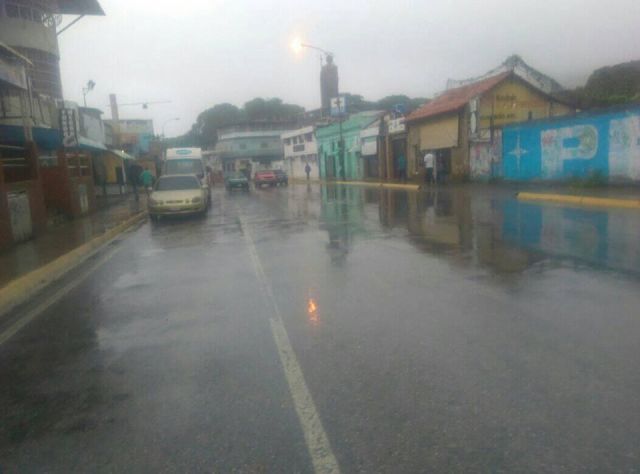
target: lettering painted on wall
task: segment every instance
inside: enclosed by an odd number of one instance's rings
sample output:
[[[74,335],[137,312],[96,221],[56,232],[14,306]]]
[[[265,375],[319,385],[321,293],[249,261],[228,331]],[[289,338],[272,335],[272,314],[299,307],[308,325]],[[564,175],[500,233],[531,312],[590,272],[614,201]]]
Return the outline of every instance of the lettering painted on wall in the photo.
[[[590,160],[594,157],[598,148],[598,130],[591,125],[568,127],[557,129],[545,130],[541,135],[542,163],[543,173],[543,177],[550,178],[555,178],[560,177],[564,168],[564,162],[567,160]]]
[[[595,115],[587,115],[543,122],[541,121],[508,126],[503,129],[503,170],[505,178],[518,180],[586,178],[596,174],[616,180],[640,181],[640,108],[634,107],[624,111]]]

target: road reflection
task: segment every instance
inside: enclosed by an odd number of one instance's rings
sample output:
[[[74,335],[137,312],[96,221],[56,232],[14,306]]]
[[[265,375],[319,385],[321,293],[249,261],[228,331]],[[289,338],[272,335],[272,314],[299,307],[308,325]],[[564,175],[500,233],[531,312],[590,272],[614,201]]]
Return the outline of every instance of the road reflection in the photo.
[[[333,264],[342,264],[357,241],[374,237],[378,233],[396,236],[401,232],[414,246],[424,252],[440,255],[473,265],[488,267],[497,273],[518,273],[545,259],[560,258],[626,272],[640,273],[640,214],[634,211],[622,210],[595,210],[519,202],[510,191],[498,188],[455,187],[417,192],[408,192],[396,190],[327,185],[320,187],[321,201],[321,228],[328,232],[327,250]]]
[[[309,321],[312,326],[317,326],[319,323],[318,307],[314,299],[313,298],[309,298],[308,303],[308,317]]]

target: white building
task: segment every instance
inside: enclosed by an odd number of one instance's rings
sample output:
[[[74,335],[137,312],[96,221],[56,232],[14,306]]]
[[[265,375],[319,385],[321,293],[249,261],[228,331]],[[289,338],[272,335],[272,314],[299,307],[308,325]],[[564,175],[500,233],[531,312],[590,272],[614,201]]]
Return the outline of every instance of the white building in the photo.
[[[283,143],[284,153],[284,169],[288,174],[292,178],[306,179],[305,167],[308,162],[311,168],[310,178],[315,179],[319,179],[319,173],[317,147],[313,126],[309,126],[292,131],[282,133],[281,138]]]

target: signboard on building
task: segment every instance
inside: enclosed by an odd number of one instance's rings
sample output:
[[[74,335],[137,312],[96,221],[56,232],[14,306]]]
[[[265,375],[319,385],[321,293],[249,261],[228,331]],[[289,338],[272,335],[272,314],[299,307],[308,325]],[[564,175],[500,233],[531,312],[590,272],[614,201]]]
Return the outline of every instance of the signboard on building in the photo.
[[[388,125],[388,133],[390,134],[401,133],[406,131],[405,120],[403,116],[399,118],[389,120]]]
[[[331,98],[330,107],[330,112],[331,116],[335,117],[344,115],[347,111],[346,96],[341,94],[340,96]]]
[[[0,82],[5,82],[12,86],[25,90],[27,89],[27,82],[25,70],[23,66],[12,65],[5,62],[0,59]]]
[[[62,108],[59,112],[59,120],[63,138],[63,146],[68,148],[71,147],[76,147],[78,144],[78,131],[76,114],[76,110],[68,108]]]

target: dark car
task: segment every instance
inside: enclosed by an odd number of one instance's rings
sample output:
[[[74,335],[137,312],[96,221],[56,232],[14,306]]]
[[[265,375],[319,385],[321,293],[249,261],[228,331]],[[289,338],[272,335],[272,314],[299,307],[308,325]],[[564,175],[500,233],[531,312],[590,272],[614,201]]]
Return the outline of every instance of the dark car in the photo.
[[[261,170],[256,172],[254,176],[254,182],[256,187],[260,187],[266,184],[270,186],[277,186],[277,179],[274,171],[270,170]]]
[[[230,172],[224,174],[224,180],[226,189],[230,191],[233,189],[238,189],[249,190],[249,181],[244,173],[240,172]]]
[[[277,185],[281,185],[288,186],[288,175],[282,170],[274,170],[274,173],[276,177],[276,183]]]

